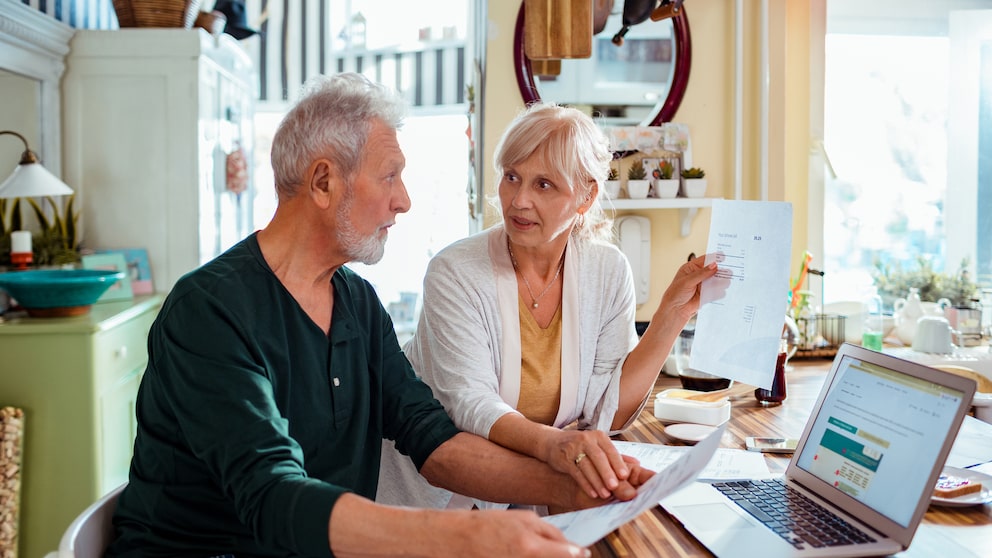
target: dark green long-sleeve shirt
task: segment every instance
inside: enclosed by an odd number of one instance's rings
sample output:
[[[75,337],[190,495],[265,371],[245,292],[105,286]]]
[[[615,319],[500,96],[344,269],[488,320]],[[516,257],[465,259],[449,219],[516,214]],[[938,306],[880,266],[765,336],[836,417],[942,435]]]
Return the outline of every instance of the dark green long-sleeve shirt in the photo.
[[[233,552],[237,556],[330,556],[327,527],[331,511],[340,494],[350,491],[369,498],[375,498],[382,438],[390,439],[420,467],[430,454],[458,431],[423,382],[419,380],[399,348],[391,321],[369,283],[344,267],[332,277],[335,294],[331,331],[327,336],[305,313],[266,265],[253,235],[213,261],[181,279],[166,300],[149,334],[149,363],[140,386],[137,403],[138,430],[128,486],[122,494],[114,520],[118,536],[107,556],[206,556]]]

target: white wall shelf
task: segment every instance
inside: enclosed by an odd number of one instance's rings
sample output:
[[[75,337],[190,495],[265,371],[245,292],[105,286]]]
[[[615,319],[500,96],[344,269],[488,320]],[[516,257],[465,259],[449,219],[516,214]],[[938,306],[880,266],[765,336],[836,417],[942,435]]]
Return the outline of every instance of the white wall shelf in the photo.
[[[723,198],[686,198],[680,197],[665,199],[655,198],[633,199],[625,198],[603,201],[604,209],[622,210],[663,209],[679,209],[681,226],[681,236],[687,237],[691,230],[691,223],[700,208],[711,207],[713,200]]]

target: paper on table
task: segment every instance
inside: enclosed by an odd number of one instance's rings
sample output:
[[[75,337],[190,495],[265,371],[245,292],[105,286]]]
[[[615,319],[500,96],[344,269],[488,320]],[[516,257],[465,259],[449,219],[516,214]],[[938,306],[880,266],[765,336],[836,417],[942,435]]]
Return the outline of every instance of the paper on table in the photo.
[[[636,498],[626,502],[616,502],[593,508],[549,516],[544,519],[561,530],[568,541],[583,547],[591,545],[622,525],[635,518],[646,510],[656,505],[662,499],[693,481],[704,468],[714,454],[727,427],[725,422],[663,470],[659,471],[639,488]]]
[[[704,282],[701,289],[701,306],[697,315],[689,368],[771,390],[787,303],[792,226],[792,205],[784,202],[713,200],[707,255],[722,254],[719,273],[724,277],[730,277],[730,284],[718,299],[714,289]]]
[[[763,455],[757,452],[727,448],[718,448],[704,469],[698,475],[697,480],[722,481],[768,478],[776,475],[770,472]],[[620,453],[638,459],[642,466],[654,471],[663,470],[692,448],[688,446],[672,446],[656,444],[620,441],[612,442]]]

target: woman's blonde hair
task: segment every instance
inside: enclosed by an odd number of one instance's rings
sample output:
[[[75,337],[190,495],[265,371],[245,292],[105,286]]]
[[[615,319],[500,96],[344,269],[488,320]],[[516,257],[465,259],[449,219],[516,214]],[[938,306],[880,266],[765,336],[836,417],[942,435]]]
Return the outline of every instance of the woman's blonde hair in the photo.
[[[531,105],[519,114],[506,129],[495,150],[494,165],[497,184],[502,180],[506,168],[510,168],[537,154],[550,166],[561,170],[576,194],[576,199],[582,199],[591,194],[594,183],[602,193],[612,157],[607,137],[591,117],[577,109],[546,102],[538,102]],[[571,234],[577,238],[589,238],[608,239],[612,236],[612,220],[607,217],[597,196],[588,210],[577,218]]]

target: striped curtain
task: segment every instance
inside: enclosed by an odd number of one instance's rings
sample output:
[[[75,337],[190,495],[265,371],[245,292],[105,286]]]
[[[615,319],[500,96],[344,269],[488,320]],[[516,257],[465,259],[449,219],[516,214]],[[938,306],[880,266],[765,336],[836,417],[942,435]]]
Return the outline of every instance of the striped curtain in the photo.
[[[374,80],[399,90],[411,105],[417,107],[440,106],[465,103],[466,69],[466,47],[464,39],[438,39],[423,42],[415,47],[374,50],[335,47],[349,26],[340,3],[323,0],[245,0],[249,27],[259,30],[260,36],[247,38],[242,43],[256,62],[259,82],[259,101],[277,103],[293,100],[305,80],[313,75],[351,71],[362,73]]]
[[[112,0],[19,0],[24,4],[54,18],[59,21],[77,29],[115,29],[119,27]]]
[[[330,0],[246,0],[247,26],[261,31],[260,35],[243,40],[242,44],[255,62],[258,75],[258,100],[278,104],[293,100],[304,81],[313,75],[349,71],[362,73],[374,80],[399,90],[412,107],[439,107],[466,103],[467,65],[465,40],[440,38],[424,41],[415,47],[368,50],[357,48],[335,48],[335,41],[349,25],[340,3]],[[18,0],[74,28],[83,29],[114,29],[119,28],[112,0]],[[207,11],[213,7],[213,0],[203,0],[200,10]]]

